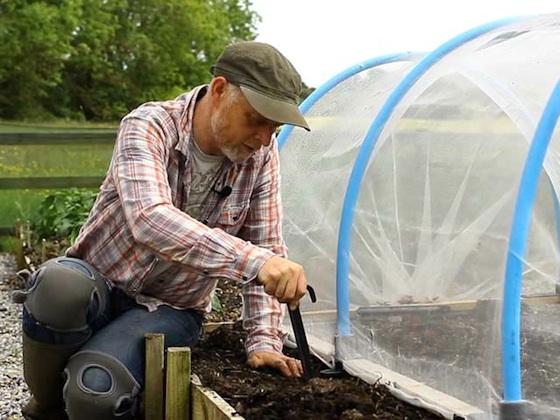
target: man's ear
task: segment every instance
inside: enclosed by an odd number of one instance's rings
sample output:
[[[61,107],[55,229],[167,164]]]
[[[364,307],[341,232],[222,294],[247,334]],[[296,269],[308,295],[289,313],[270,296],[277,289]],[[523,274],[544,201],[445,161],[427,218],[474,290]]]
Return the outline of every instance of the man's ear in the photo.
[[[220,100],[226,92],[227,88],[228,82],[226,78],[222,76],[218,76],[214,78],[213,78],[210,85],[210,92],[212,97],[216,100]]]

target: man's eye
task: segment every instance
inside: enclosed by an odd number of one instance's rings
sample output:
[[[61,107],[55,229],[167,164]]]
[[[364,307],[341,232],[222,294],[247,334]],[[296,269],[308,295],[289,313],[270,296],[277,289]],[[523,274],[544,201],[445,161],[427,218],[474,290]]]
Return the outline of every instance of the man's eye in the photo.
[[[258,116],[258,117],[248,113],[247,118],[248,124],[252,126],[258,127],[262,127],[267,126],[274,130],[275,131],[279,130],[282,126],[282,124],[275,123],[271,121],[262,118],[262,117]]]

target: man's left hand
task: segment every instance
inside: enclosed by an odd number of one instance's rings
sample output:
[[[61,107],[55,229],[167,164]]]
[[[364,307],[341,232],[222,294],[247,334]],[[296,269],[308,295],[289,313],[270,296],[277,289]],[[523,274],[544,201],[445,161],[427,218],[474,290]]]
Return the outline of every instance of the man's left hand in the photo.
[[[266,352],[259,353],[255,353],[248,358],[247,363],[254,368],[258,368],[269,367],[280,371],[285,377],[301,377],[303,374],[303,368],[300,360],[289,357],[281,354]]]

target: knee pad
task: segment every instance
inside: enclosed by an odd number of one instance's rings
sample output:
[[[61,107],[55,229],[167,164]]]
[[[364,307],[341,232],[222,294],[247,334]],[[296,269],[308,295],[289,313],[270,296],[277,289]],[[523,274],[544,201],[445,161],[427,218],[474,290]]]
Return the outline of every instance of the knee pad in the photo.
[[[63,395],[66,406],[66,411],[70,420],[110,420],[115,419],[124,420],[135,419],[138,414],[140,386],[125,366],[117,359],[110,355],[104,353],[86,350],[77,353],[71,357],[65,369],[66,381],[63,391]]]
[[[80,259],[64,257],[59,257],[48,261],[43,264],[32,274],[26,271],[18,273],[28,283],[28,291],[15,293],[12,299],[19,303],[23,303],[28,313],[38,322],[46,327],[55,331],[64,332],[82,331],[89,329],[89,324],[103,313],[109,304],[109,288],[104,279],[93,267]]]

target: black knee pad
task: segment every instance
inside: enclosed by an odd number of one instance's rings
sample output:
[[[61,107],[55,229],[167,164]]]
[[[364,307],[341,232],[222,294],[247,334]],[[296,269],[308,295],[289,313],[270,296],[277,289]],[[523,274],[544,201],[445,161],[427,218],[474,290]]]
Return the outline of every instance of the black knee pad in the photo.
[[[69,361],[65,370],[66,380],[63,391],[63,395],[66,406],[66,411],[70,420],[110,420],[114,419],[125,420],[131,420],[136,418],[138,414],[140,386],[125,366],[117,359],[110,355],[104,353],[86,350],[76,353]],[[91,368],[101,369],[109,378],[108,386],[102,390],[92,390],[84,382],[84,377]]]
[[[18,273],[21,277],[25,278],[28,284],[28,291],[14,294],[14,302],[23,303],[28,313],[38,322],[50,329],[62,332],[82,331],[89,328],[89,323],[104,312],[109,302],[109,289],[103,277],[90,265],[80,259],[65,257],[59,257],[48,261],[41,265],[35,273],[23,272]]]

